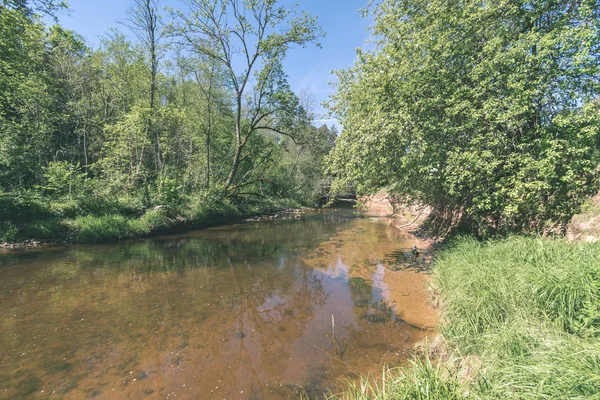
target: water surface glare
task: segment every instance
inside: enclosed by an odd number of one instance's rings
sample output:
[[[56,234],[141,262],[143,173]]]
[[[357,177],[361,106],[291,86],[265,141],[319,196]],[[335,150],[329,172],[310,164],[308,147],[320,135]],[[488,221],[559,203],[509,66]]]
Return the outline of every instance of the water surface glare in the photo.
[[[430,335],[438,316],[428,303],[427,276],[422,267],[429,254],[413,259],[407,253],[415,240],[390,227],[385,219],[358,218],[351,210],[306,213],[299,219],[253,223],[208,229],[184,234],[106,245],[84,246],[0,254],[0,399],[48,398],[91,399],[288,399],[339,391],[358,374],[380,374],[383,364],[399,364],[408,358],[414,344]]]

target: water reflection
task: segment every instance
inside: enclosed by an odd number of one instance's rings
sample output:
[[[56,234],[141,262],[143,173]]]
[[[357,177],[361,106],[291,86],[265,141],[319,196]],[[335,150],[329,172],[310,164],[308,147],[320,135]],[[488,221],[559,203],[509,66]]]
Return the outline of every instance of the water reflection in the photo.
[[[380,221],[356,218],[349,211],[316,213],[299,220],[257,223],[204,230],[182,235],[103,246],[82,246],[65,249],[0,255],[0,398],[186,398],[275,399],[296,397],[301,394],[317,396],[329,390],[335,391],[356,374],[379,371],[383,364],[403,361],[414,343],[428,335],[428,331],[415,327],[431,327],[436,317],[427,303],[426,278],[418,271],[399,268],[392,255],[410,247],[412,242]]]

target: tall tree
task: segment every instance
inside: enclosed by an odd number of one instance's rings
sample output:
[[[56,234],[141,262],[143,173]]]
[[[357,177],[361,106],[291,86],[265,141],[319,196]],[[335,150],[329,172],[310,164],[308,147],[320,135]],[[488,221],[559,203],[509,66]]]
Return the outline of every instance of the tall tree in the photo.
[[[44,62],[45,48],[43,26],[36,21],[34,17],[26,14],[20,9],[2,4],[0,8],[0,181],[2,187],[14,189],[35,183],[41,173],[41,167],[46,160],[52,136],[48,105],[52,100],[47,91],[48,85],[46,64]]]
[[[360,59],[354,67],[338,73],[337,93],[332,99],[333,110],[345,127],[330,161],[330,170],[339,177],[338,184],[354,180],[362,192],[373,192],[384,185],[391,190],[433,206],[442,220],[458,222],[482,234],[510,230],[545,230],[567,221],[585,197],[597,189],[593,153],[599,133],[597,104],[591,100],[600,95],[599,69],[600,65],[600,7],[595,0],[514,1],[381,0],[373,10],[376,21],[373,33],[379,39],[376,51],[359,53]]]
[[[234,189],[243,182],[236,180],[240,164],[246,155],[244,151],[249,141],[257,131],[266,130],[294,137],[295,130],[304,125],[306,114],[288,85],[286,76],[282,68],[282,62],[289,48],[294,45],[303,46],[318,39],[322,35],[316,19],[304,13],[278,5],[276,0],[184,0],[187,11],[171,11],[174,19],[171,29],[172,35],[177,37],[192,51],[201,56],[207,57],[223,66],[227,72],[228,83],[234,89],[235,139],[235,148],[230,171],[224,185],[226,189]]]
[[[163,32],[160,15],[158,13],[159,5],[158,0],[130,0],[130,5],[128,9],[128,19],[123,23],[137,34],[148,54],[148,58],[150,65],[149,108],[153,111],[156,98],[156,80],[159,68],[159,61],[161,57],[161,41],[163,37]]]
[[[149,98],[149,117],[147,128],[150,135],[153,136],[155,159],[154,164],[156,173],[163,169],[164,163],[161,149],[160,132],[154,127],[152,119],[154,115],[157,86],[157,77],[159,70],[159,62],[162,55],[161,48],[161,41],[163,37],[163,28],[160,16],[158,12],[159,6],[158,0],[130,0],[130,5],[128,9],[128,17],[124,24],[134,31],[138,35],[145,50],[146,50],[149,63],[149,88],[148,92]]]
[[[211,140],[213,133],[214,125],[213,121],[214,119],[215,93],[217,89],[219,69],[215,61],[211,59],[206,63],[206,67],[203,72],[201,67],[195,69],[194,74],[196,81],[205,101],[206,105],[205,143],[205,177],[204,184],[206,188],[210,187],[211,167]]]

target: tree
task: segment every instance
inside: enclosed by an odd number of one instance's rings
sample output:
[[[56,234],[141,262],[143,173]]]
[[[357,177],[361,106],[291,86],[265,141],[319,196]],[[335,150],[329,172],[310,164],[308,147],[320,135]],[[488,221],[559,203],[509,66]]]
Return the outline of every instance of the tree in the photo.
[[[211,140],[213,133],[213,120],[214,108],[216,101],[215,91],[219,82],[219,68],[215,61],[211,59],[204,63],[200,62],[200,66],[194,70],[194,75],[199,88],[204,98],[206,105],[205,141],[205,153],[206,157],[204,186],[207,188],[210,187],[211,167]]]
[[[43,26],[17,8],[0,5],[0,185],[4,188],[16,188],[36,182],[41,176],[41,166],[47,153],[51,136],[48,109],[47,105],[51,100],[47,94],[46,66],[44,62],[44,37]]]
[[[276,0],[183,0],[189,11],[171,11],[175,21],[170,30],[172,35],[178,37],[184,45],[199,56],[207,57],[223,66],[227,73],[228,83],[234,90],[235,138],[235,148],[230,171],[224,185],[225,189],[234,189],[243,182],[236,179],[240,164],[247,155],[244,151],[249,141],[255,133],[265,129],[283,135],[294,136],[295,130],[304,125],[306,113],[300,106],[298,98],[291,91],[282,68],[282,61],[291,45],[303,46],[316,40],[322,35],[316,19],[295,9],[289,10],[282,6],[278,6]]]
[[[354,180],[361,192],[372,192],[384,186],[403,196],[431,205],[442,222],[464,226],[481,234],[513,230],[540,231],[562,226],[576,210],[584,198],[596,190],[597,184],[593,154],[599,133],[597,105],[592,100],[599,95],[598,69],[600,28],[599,8],[596,1],[559,0],[550,2],[508,1],[381,0],[373,10],[376,20],[373,33],[378,39],[376,51],[359,53],[359,60],[354,67],[338,73],[337,93],[332,99],[332,109],[345,128],[329,161],[330,171],[338,177],[337,187]]]
[[[143,215],[152,209],[171,221],[204,218],[210,213],[233,212],[234,205],[259,209],[263,200],[277,196],[303,203],[312,202],[324,156],[329,151],[328,130],[318,130],[310,124],[310,105],[292,93],[281,65],[287,50],[294,45],[305,45],[321,35],[314,20],[305,14],[277,6],[273,0],[188,1],[203,12],[177,20],[171,31],[181,43],[165,43],[158,8],[158,0],[132,0],[126,24],[138,35],[139,41],[131,41],[119,31],[111,30],[96,49],[89,48],[82,37],[58,25],[46,26],[42,15],[59,11],[60,0],[5,0],[0,2],[0,198],[12,207],[22,207],[24,199],[45,209],[43,216],[58,220],[89,214],[121,214],[130,217]],[[12,210],[0,236],[15,239],[15,232],[28,236],[29,229],[11,216]],[[177,54],[173,59],[161,60],[170,46]],[[23,211],[33,219],[42,215]],[[222,204],[232,209],[218,211]]]
[[[33,1],[25,0],[2,0],[2,6],[19,10],[27,16],[31,16],[36,11],[55,17],[56,13],[67,9],[68,8],[65,0],[31,0]]]
[[[150,111],[147,126],[148,131],[153,138],[155,155],[154,160],[155,168],[155,172],[161,171],[164,165],[162,158],[159,132],[153,125],[153,119],[155,106],[157,85],[157,77],[159,69],[159,63],[161,56],[161,40],[163,36],[163,32],[161,19],[158,13],[158,0],[130,0],[130,6],[128,10],[128,19],[124,24],[136,33],[140,39],[142,45],[146,50],[150,66],[149,71],[149,105]]]

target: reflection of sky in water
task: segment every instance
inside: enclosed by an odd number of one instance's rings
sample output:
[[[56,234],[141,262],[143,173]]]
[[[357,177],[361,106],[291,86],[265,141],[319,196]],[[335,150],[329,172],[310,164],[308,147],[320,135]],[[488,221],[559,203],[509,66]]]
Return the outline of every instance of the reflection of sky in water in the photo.
[[[393,272],[380,263],[386,255],[411,246],[384,223],[358,218],[349,219],[350,211],[335,212],[324,212],[295,220],[222,227],[179,235],[100,246],[82,246],[0,255],[0,374],[1,397],[13,398],[42,397],[73,399],[92,398],[202,398],[277,399],[320,394],[358,373],[378,371],[384,363],[401,363],[413,343],[428,333],[385,317],[385,311],[375,305],[383,300],[396,303],[393,293],[416,292],[425,285],[422,275],[415,278],[402,271]],[[336,359],[339,349],[332,334],[332,314],[335,319],[335,338],[343,348],[341,360]],[[418,290],[395,287],[410,278]],[[427,305],[422,296],[413,300]]]
[[[378,303],[384,300],[390,300],[384,298],[383,293],[390,290],[384,280],[386,269],[381,263],[378,263],[376,271],[372,274],[373,290],[373,302]]]

